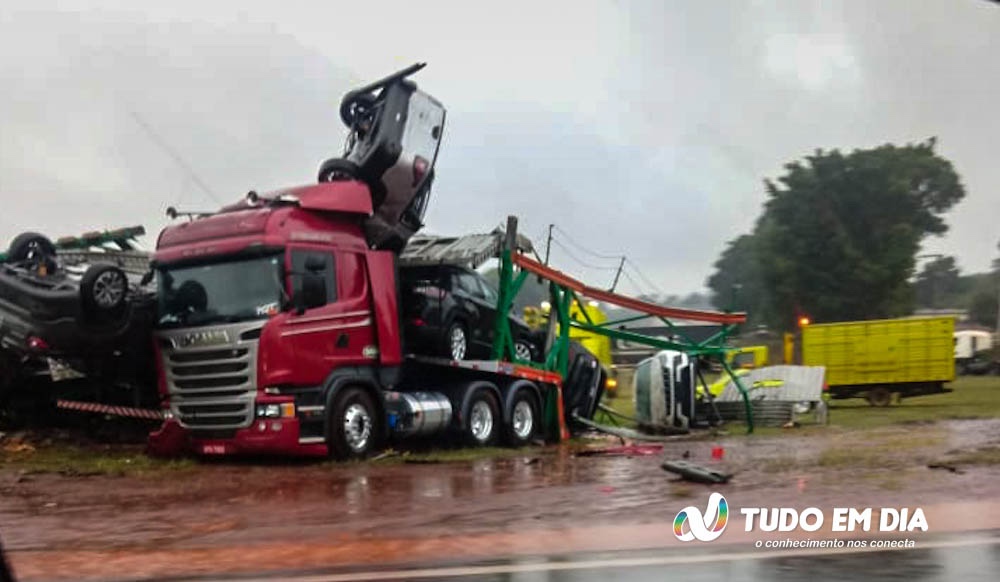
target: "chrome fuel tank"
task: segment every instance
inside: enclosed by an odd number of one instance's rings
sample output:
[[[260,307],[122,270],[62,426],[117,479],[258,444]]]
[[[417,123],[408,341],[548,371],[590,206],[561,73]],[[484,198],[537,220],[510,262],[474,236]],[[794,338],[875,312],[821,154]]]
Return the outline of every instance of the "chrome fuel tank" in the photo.
[[[445,430],[450,424],[452,417],[452,406],[450,400],[443,394],[435,392],[385,392],[385,404],[390,431],[394,434],[407,437],[431,435]]]

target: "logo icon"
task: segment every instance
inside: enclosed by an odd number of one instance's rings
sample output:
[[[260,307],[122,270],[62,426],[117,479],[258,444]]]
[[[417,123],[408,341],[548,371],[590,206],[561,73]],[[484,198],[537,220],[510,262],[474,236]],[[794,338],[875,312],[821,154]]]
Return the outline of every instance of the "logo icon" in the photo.
[[[728,505],[723,495],[717,492],[711,494],[704,515],[697,507],[691,506],[683,508],[676,516],[674,522],[674,534],[681,541],[691,541],[695,539],[705,542],[716,540],[723,532],[728,522]],[[687,523],[687,531],[684,530]]]
[[[224,330],[205,330],[201,331],[191,332],[176,338],[173,343],[176,348],[187,348],[225,344],[230,343],[229,334]]]

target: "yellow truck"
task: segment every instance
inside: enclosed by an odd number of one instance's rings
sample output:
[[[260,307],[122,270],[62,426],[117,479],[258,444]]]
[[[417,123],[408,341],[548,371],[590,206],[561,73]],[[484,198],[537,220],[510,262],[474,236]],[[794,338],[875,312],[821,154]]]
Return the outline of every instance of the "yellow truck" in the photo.
[[[611,342],[609,337],[589,332],[572,326],[569,331],[569,336],[571,340],[579,343],[595,356],[607,372],[608,378],[605,388],[610,397],[617,393],[617,379],[612,361]],[[581,311],[585,311],[589,321],[597,325],[607,322],[607,316],[600,308],[598,302],[589,302],[582,306],[579,302],[574,300],[570,307],[569,315],[571,319],[582,321],[588,320]],[[539,329],[546,325],[551,306],[545,301],[540,307],[525,307],[524,312],[525,321],[532,329]]]
[[[953,347],[954,317],[914,317],[907,318],[803,325],[801,329],[801,363],[806,366],[825,366],[829,397],[835,399],[865,397],[872,406],[888,406],[895,394],[900,398],[951,391],[944,384],[954,380],[955,374]]]
[[[767,346],[761,345],[755,345],[751,346],[744,346],[735,348],[726,354],[726,361],[729,366],[734,369],[753,369],[763,367],[768,364],[769,356],[769,351]]]

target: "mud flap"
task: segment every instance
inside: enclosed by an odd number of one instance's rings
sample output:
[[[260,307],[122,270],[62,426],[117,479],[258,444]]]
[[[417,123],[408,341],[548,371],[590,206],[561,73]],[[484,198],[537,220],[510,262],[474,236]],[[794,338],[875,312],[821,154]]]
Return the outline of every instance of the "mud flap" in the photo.
[[[159,430],[150,433],[147,442],[147,454],[154,457],[175,457],[183,455],[189,448],[188,436],[185,430],[173,419],[168,419],[163,424]]]

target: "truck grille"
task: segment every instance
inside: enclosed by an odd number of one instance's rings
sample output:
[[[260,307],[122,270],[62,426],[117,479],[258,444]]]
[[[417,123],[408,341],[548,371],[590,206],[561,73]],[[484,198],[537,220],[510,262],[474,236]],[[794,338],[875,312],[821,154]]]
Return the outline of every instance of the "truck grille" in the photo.
[[[232,341],[222,345],[179,347],[185,343],[184,338],[191,335],[192,330],[164,330],[159,332],[172,413],[182,426],[194,429],[231,429],[248,427],[253,419],[256,386],[257,334],[247,334],[262,326],[260,320],[210,329],[217,336],[223,334]],[[206,328],[198,328],[195,333],[203,333]],[[254,337],[245,340],[240,337]]]

